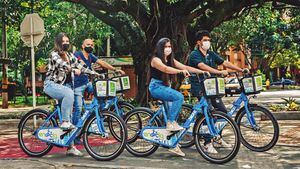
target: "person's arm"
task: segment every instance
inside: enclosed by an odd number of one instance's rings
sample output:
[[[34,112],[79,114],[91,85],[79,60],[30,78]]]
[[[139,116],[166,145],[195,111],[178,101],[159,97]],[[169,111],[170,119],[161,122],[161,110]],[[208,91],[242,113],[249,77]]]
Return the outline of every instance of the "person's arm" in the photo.
[[[87,68],[82,64],[80,63],[76,57],[72,54],[70,55],[70,59],[72,66],[73,67],[79,69],[81,73],[82,73],[87,74],[98,74],[97,72],[93,71],[88,68]],[[76,72],[75,72],[77,75],[80,74],[80,73]]]
[[[205,72],[199,69],[194,68],[183,64],[178,61],[175,59],[174,58],[174,63],[176,68],[183,70],[188,70],[189,72],[203,74],[201,73]]]
[[[95,62],[102,67],[112,71],[116,71],[116,67],[115,69],[113,66],[106,62],[100,59],[99,59]]]
[[[228,68],[238,71],[242,72],[244,70],[235,65],[230,62],[226,61],[224,61],[222,65],[226,67],[227,68]]]
[[[112,71],[118,71],[122,74],[124,74],[126,73],[122,70],[118,70],[114,67],[108,63],[100,59],[99,59],[95,62],[102,67]]]
[[[220,71],[209,66],[202,62],[200,63],[196,66],[199,66],[197,67],[205,71],[207,71],[214,74],[224,74],[224,72],[222,71]]]
[[[168,66],[163,63],[162,62],[159,58],[155,57],[151,60],[151,66],[165,73],[170,74],[177,74],[181,72],[182,72],[184,71]]]

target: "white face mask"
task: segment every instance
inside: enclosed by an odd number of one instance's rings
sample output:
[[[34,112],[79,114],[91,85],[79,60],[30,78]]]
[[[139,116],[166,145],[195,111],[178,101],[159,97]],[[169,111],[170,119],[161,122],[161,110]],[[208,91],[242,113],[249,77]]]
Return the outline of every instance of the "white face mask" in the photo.
[[[204,41],[202,47],[203,50],[207,51],[210,47],[211,43],[210,45],[210,41]]]
[[[172,50],[172,48],[171,47],[168,47],[164,48],[164,55],[167,56],[171,54]]]

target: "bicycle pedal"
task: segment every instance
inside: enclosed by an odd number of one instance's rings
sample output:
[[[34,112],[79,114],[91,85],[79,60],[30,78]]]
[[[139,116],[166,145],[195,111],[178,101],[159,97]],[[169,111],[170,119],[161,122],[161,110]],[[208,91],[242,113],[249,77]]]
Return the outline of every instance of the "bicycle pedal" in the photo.
[[[108,137],[108,133],[103,133],[105,134],[101,134],[102,138],[104,138]]]

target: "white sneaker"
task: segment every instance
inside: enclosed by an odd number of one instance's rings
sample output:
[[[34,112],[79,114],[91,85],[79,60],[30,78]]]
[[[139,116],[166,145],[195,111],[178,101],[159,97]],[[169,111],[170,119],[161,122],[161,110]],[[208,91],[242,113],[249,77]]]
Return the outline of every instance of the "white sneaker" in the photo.
[[[167,150],[169,151],[183,157],[185,156],[185,152],[184,154],[179,147],[178,143],[175,148],[171,148]]]
[[[169,122],[168,120],[166,128],[167,131],[177,131],[185,129],[184,128],[178,125],[178,123],[174,121],[175,122]]]
[[[75,127],[72,123],[68,121],[66,121],[62,122],[62,124],[60,126],[60,128],[65,129],[74,129]]]
[[[72,146],[71,148],[67,150],[66,155],[71,156],[83,156],[83,152],[82,154],[75,146]]]
[[[213,146],[216,147],[230,148],[232,147],[231,144],[226,143],[222,138],[218,141],[213,143]]]
[[[214,147],[212,143],[209,143],[204,146],[204,151],[208,152],[206,153],[217,154],[218,153],[216,149]]]

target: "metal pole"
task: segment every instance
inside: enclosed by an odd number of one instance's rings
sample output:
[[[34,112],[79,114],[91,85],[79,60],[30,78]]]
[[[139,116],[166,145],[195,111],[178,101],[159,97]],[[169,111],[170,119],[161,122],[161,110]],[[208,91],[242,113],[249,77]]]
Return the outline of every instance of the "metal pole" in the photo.
[[[34,0],[31,0],[31,13],[34,13]]]
[[[2,19],[2,58],[4,59],[8,59],[7,48],[7,44],[6,27],[6,4],[7,4],[6,0],[3,1]],[[5,63],[3,63],[2,66],[3,73],[2,80],[2,108],[6,109],[7,107],[8,109],[8,82],[7,73],[8,65]]]
[[[34,51],[34,46],[33,42],[34,44],[33,37],[33,20],[31,16],[30,21],[31,36],[30,34],[31,40],[31,60],[32,66],[31,64],[32,74],[32,87],[33,103],[33,108],[37,107],[36,106],[36,88],[35,84],[36,86],[35,81],[36,83],[35,78],[35,65],[34,54],[35,56]]]
[[[107,52],[106,53],[107,57],[110,57],[111,56],[111,52],[110,47],[111,49],[110,42],[110,36],[108,36],[107,43]]]

